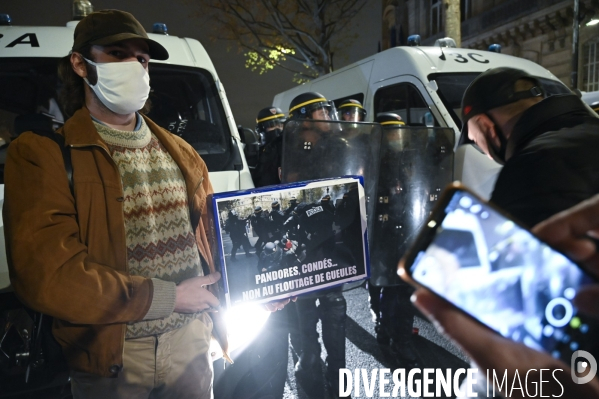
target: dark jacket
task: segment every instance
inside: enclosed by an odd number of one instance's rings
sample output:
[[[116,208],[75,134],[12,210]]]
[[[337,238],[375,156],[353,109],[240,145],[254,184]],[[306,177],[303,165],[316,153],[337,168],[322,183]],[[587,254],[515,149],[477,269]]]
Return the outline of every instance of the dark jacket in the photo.
[[[152,279],[128,274],[121,176],[106,145],[99,135],[86,108],[82,108],[59,130],[71,150],[75,199],[71,194],[60,149],[48,138],[26,132],[10,144],[5,169],[6,192],[3,212],[10,279],[16,295],[29,307],[54,317],[53,333],[63,350],[71,369],[108,377],[116,374],[123,367],[123,348],[127,322],[142,320],[150,307],[153,296]],[[194,149],[189,144],[145,118],[146,123],[179,166],[185,179],[192,225],[200,254],[213,273],[214,229],[210,223],[206,205],[206,196],[213,192],[206,165]],[[219,341],[224,351],[228,350],[226,332],[219,313],[211,313],[214,323],[213,333]],[[216,284],[209,287],[218,296]]]
[[[269,142],[260,150],[259,159],[255,174],[255,186],[258,187],[280,184],[279,173],[279,167],[281,167],[282,149],[282,136],[279,136]]]
[[[493,192],[491,200],[530,227],[551,216],[599,193],[599,119],[574,95],[561,95],[547,98],[525,111],[515,126],[507,143],[506,164],[500,173]]]

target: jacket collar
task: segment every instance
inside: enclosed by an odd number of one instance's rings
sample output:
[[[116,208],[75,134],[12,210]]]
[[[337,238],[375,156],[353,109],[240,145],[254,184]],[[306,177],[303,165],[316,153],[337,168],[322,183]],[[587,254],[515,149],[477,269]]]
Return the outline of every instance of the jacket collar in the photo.
[[[64,126],[59,131],[65,136],[65,143],[67,146],[76,147],[94,145],[98,145],[108,150],[108,149],[105,143],[101,138],[94,125],[89,110],[85,107],[84,107],[76,111],[74,115],[66,121]]]
[[[507,143],[506,154],[506,160],[508,160],[518,152],[534,138],[548,131],[556,131],[562,128],[574,126],[583,122],[582,118],[587,117],[594,117],[580,99],[575,94],[566,94],[564,95],[556,95],[548,97],[526,110],[517,122]]]

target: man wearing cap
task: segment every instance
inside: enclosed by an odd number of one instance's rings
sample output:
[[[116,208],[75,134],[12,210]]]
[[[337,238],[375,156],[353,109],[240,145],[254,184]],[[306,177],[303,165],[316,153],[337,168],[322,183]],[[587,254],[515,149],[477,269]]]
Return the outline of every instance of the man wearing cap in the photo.
[[[210,338],[213,333],[227,354],[226,333],[217,313],[212,312],[219,304],[214,283],[221,277],[214,270],[212,246],[205,201],[212,188],[205,163],[190,145],[157,125],[141,113],[150,92],[148,69],[149,59],[167,60],[169,54],[163,46],[149,38],[141,25],[130,13],[114,10],[103,10],[91,14],[79,22],[75,30],[72,52],[60,62],[63,108],[70,117],[58,132],[64,139],[72,158],[73,188],[71,192],[60,149],[49,138],[27,132],[11,143],[6,160],[4,218],[11,282],[18,297],[28,306],[54,318],[53,333],[62,348],[71,370],[72,391],[75,398],[212,398],[212,361],[209,351]]]
[[[574,94],[556,95],[545,98],[540,81],[524,71],[512,68],[493,68],[479,75],[466,90],[462,102],[462,143],[474,141],[486,155],[504,165],[496,182],[491,200],[531,227],[537,223],[592,196],[599,192],[599,158],[596,153],[599,146],[599,118]]]
[[[499,175],[492,194],[491,200],[530,227],[599,193],[599,158],[597,154],[599,143],[599,119],[575,94],[555,95],[544,98],[544,92],[539,80],[524,71],[512,68],[493,68],[479,75],[466,90],[462,102],[462,117],[463,127],[460,143],[476,143],[485,154],[504,166]],[[477,389],[482,393],[486,388],[481,384]]]

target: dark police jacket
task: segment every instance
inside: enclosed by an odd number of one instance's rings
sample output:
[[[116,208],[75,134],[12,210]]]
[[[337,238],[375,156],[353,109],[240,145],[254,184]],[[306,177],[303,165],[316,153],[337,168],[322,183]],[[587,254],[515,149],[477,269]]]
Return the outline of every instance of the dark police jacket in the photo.
[[[282,136],[279,136],[266,144],[260,151],[259,160],[256,170],[254,182],[256,187],[260,187],[278,184],[280,184],[279,174],[278,170],[281,166],[282,152]]]
[[[573,206],[599,192],[599,118],[583,104],[576,95],[556,95],[545,99],[526,110],[516,125],[507,143],[506,162],[498,177],[491,200],[530,227],[554,214]]]

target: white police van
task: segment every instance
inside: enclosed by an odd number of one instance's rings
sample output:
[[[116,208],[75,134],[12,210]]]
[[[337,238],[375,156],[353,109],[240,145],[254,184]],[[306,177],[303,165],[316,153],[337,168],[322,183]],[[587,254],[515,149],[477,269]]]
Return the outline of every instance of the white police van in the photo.
[[[546,69],[531,61],[495,52],[449,47],[444,47],[453,40],[446,38],[438,41],[437,46],[404,46],[388,49],[307,83],[278,94],[274,98],[273,105],[287,111],[293,98],[302,93],[312,91],[320,93],[337,105],[347,99],[360,100],[367,112],[366,121],[373,121],[379,112],[394,112],[399,114],[408,126],[449,127],[454,130],[458,142],[461,126],[461,99],[466,88],[477,75],[488,69],[498,67],[512,67],[522,69],[539,79],[548,95],[572,93],[563,83]],[[460,180],[483,197],[489,197],[500,168],[498,164],[486,157],[471,145],[456,148],[453,180]]]
[[[194,39],[167,35],[164,24],[155,24],[153,33],[148,33],[149,37],[163,45],[169,52],[169,59],[165,61],[152,60],[149,70],[150,76],[152,111],[147,115],[160,125],[189,142],[198,152],[207,164],[212,184],[216,192],[240,190],[254,187],[244,153],[244,143],[238,132],[224,89],[212,62],[202,44]],[[60,88],[60,82],[57,76],[57,65],[60,59],[70,53],[76,21],[68,22],[65,27],[34,26],[11,26],[10,17],[5,14],[0,17],[0,208],[4,198],[3,170],[7,147],[11,139],[24,131],[33,129],[42,114],[52,127],[57,128],[64,123],[65,118],[57,101],[57,92]],[[6,325],[0,325],[0,377],[3,370],[19,370],[18,358],[28,357],[27,346],[14,349],[13,343],[26,342],[28,331],[18,331],[9,324],[18,325],[19,320],[8,320],[12,316],[7,316]],[[10,305],[8,297],[12,295],[5,251],[3,224],[0,214],[0,312]],[[17,392],[21,387],[20,382],[0,379],[0,397],[15,394],[6,384],[14,382]],[[236,339],[232,344],[232,350],[253,337],[246,329],[244,339]],[[220,357],[221,352],[216,347],[212,350],[215,361]],[[23,385],[23,389],[30,389],[32,385]],[[230,330],[242,330],[233,325]],[[53,381],[47,381],[43,383],[51,385]],[[261,312],[257,317],[265,318]]]

